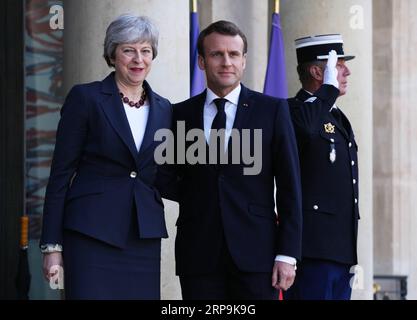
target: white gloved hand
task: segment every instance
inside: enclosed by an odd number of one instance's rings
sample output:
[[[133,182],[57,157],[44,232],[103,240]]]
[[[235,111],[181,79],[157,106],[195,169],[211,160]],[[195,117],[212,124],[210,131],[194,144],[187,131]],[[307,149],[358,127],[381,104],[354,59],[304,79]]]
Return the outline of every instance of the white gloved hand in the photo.
[[[324,71],[324,76],[323,83],[326,84],[336,86],[334,87],[339,88],[339,84],[337,80],[338,72],[336,66],[338,59],[337,55],[335,50],[333,50],[329,52],[329,56],[326,67]]]

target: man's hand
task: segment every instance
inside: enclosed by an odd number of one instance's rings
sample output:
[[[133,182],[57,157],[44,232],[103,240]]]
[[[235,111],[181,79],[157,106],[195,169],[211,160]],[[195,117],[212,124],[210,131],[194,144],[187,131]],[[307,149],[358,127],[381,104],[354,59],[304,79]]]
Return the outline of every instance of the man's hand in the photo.
[[[51,277],[55,275],[56,272],[58,272],[57,266],[59,266],[63,269],[63,260],[62,253],[60,252],[54,252],[50,253],[45,253],[43,257],[43,271],[45,279],[49,281]]]
[[[274,265],[272,277],[272,286],[276,288],[277,289],[281,289],[285,291],[290,288],[294,281],[295,277],[295,267],[292,265],[288,263],[280,261],[276,261]]]
[[[338,59],[337,54],[335,50],[333,50],[329,52],[329,58],[328,58],[326,67],[324,71],[324,76],[323,83],[335,86],[337,88],[339,88],[339,84],[337,79],[338,73],[338,71],[336,67]]]

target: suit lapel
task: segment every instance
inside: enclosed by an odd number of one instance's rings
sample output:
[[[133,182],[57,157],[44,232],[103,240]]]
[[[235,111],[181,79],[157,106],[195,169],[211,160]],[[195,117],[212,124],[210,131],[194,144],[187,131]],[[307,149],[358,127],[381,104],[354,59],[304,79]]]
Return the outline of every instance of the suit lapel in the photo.
[[[207,88],[202,93],[198,95],[193,98],[194,100],[191,105],[191,115],[189,120],[189,124],[186,124],[186,132],[190,129],[194,129],[194,128],[202,130],[204,134],[204,108],[207,94]],[[204,138],[206,150],[206,160],[208,164],[209,158],[209,145],[205,138],[205,134]],[[211,168],[213,166],[208,166]]]
[[[241,130],[245,128],[249,129],[248,122],[250,118],[250,114],[253,109],[252,102],[250,98],[250,90],[241,84],[241,90],[240,94],[237,108],[234,122],[232,128],[238,130],[241,136],[242,133]],[[227,148],[228,152],[229,163],[232,163],[233,154],[232,143],[232,134],[229,139]],[[242,143],[242,135],[239,142]]]
[[[334,122],[336,126],[344,137],[347,138],[348,138],[348,133],[342,123],[336,119],[336,118],[330,111],[330,115],[333,120],[334,118]],[[342,118],[344,117],[343,114],[341,119],[343,122],[343,119]]]
[[[352,135],[353,133],[351,125],[348,119],[344,113],[339,108],[339,110],[341,114],[341,119],[343,123],[339,125],[343,125],[343,132],[346,138],[349,139]]]
[[[250,90],[245,87],[246,86],[241,85],[241,91],[237,108],[235,119],[233,125],[233,129],[236,129],[240,131],[243,128],[247,128],[246,124],[249,118],[250,113],[253,109],[252,101],[250,99]]]
[[[204,107],[207,94],[207,89],[202,92],[202,93],[195,97],[195,101],[193,104],[193,109],[191,121],[191,128],[196,128],[200,129],[204,131]]]
[[[143,140],[141,146],[139,150],[139,160],[145,154],[147,149],[153,144],[155,132],[161,127],[160,124],[161,119],[163,119],[163,112],[160,99],[152,90],[148,83],[144,80],[144,87],[148,96],[150,106],[149,109],[149,113],[145,131]]]
[[[100,104],[108,120],[114,129],[128,148],[136,162],[137,159],[137,152],[133,136],[132,135],[129,123],[126,116],[122,102],[120,98],[119,93],[114,77],[114,72],[113,72],[103,80],[102,85],[102,92],[103,98]]]

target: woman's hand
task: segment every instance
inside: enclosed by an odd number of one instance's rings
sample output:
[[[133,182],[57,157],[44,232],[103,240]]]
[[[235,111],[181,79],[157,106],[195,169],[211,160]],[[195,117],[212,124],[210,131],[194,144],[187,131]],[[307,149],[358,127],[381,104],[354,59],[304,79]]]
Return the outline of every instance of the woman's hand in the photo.
[[[43,257],[43,271],[45,279],[49,281],[53,277],[59,276],[63,276],[64,275],[59,275],[59,272],[63,272],[63,261],[62,252],[52,252],[50,253],[45,253]]]

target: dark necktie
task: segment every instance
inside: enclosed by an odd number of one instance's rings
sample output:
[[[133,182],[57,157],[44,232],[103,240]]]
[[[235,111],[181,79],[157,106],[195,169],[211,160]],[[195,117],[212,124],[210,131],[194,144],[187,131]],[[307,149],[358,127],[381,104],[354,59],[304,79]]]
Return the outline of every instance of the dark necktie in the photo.
[[[217,130],[221,129],[225,129],[226,123],[225,103],[228,101],[225,99],[214,99],[213,101],[215,104],[217,108],[217,113],[213,121],[211,128]]]
[[[221,129],[225,129],[226,125],[226,114],[224,108],[225,108],[225,104],[227,101],[227,99],[214,99],[213,101],[215,104],[217,108],[217,113],[212,123],[211,129],[219,130]],[[215,138],[217,139],[214,139],[210,138],[210,144],[217,144],[216,164],[220,164],[220,155],[224,150],[224,145],[220,145],[221,139]],[[224,134],[221,136],[224,137]]]

